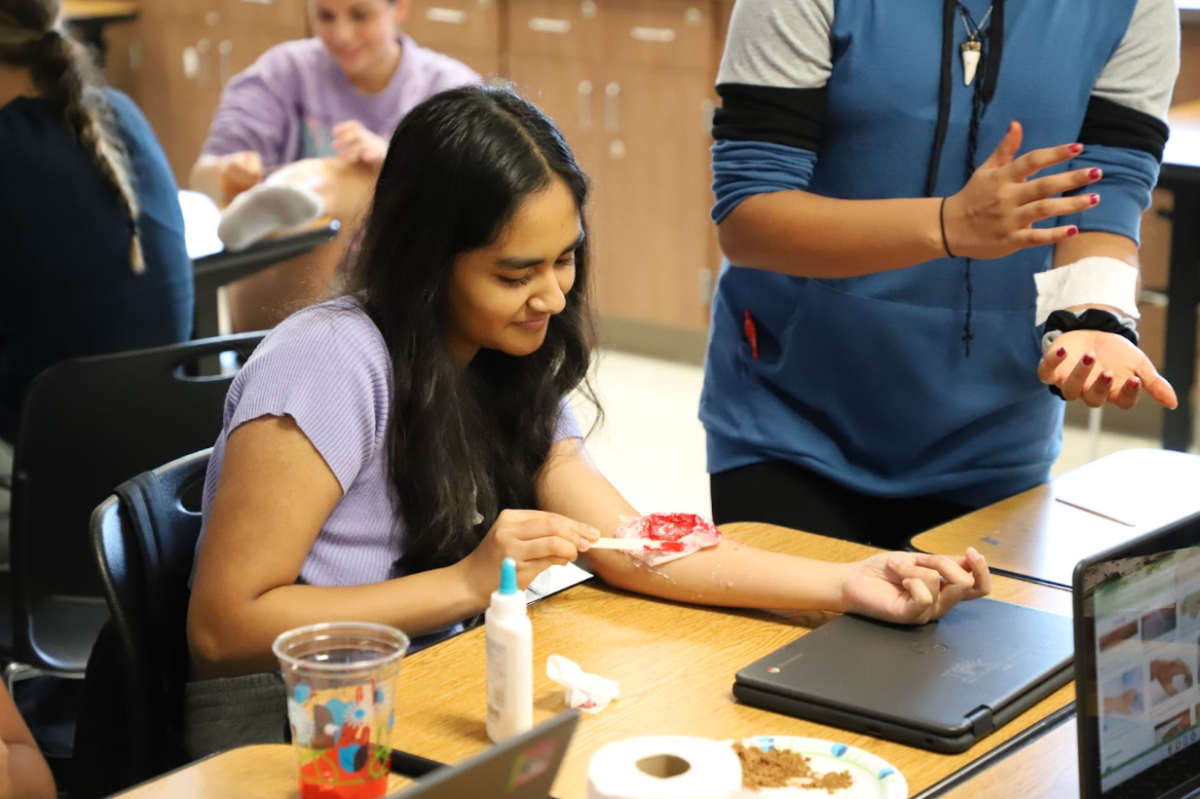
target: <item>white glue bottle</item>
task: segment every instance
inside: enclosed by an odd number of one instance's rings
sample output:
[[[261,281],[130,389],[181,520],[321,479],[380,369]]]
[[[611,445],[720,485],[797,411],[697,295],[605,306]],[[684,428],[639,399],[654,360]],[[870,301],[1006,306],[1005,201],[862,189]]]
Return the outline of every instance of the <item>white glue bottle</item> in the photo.
[[[515,560],[506,557],[502,564],[500,588],[491,594],[491,603],[485,615],[487,670],[487,734],[492,741],[501,742],[532,728],[532,628],[527,614],[525,593],[517,588]]]

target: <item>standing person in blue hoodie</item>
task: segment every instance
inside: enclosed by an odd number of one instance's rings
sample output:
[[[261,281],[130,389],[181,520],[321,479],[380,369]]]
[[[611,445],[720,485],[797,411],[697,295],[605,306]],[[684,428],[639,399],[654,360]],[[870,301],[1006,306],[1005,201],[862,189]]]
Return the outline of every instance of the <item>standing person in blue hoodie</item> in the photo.
[[[1173,0],[1018,2],[971,0],[896,4],[887,0],[739,0],[716,87],[723,103],[714,120],[714,217],[726,257],[716,292],[700,414],[707,431],[714,521],[763,521],[890,547],[929,527],[1044,482],[1060,450],[1064,400],[1130,408],[1144,395],[1170,409],[1177,405],[1174,391],[1137,346],[1138,235],[1141,212],[1149,206],[1167,136],[1165,116],[1178,66],[1178,13]]]

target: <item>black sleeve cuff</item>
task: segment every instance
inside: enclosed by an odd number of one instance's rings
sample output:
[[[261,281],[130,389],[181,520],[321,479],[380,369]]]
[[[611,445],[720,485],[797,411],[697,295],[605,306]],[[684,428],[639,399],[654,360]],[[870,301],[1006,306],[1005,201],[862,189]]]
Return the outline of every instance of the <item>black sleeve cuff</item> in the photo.
[[[1161,163],[1163,152],[1169,131],[1167,124],[1156,117],[1127,107],[1103,98],[1092,97],[1089,102],[1078,139],[1079,143],[1118,147],[1146,152]]]
[[[713,135],[716,140],[754,141],[768,142],[817,152],[824,134],[827,116],[827,90],[824,86],[810,89],[766,87],[741,84],[719,84],[716,90],[723,104],[714,114]]]

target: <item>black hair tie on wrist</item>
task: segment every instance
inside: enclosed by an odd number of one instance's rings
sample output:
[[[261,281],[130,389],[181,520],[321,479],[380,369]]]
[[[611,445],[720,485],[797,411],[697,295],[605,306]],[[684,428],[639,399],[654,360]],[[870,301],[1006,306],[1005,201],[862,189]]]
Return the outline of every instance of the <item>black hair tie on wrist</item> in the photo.
[[[945,207],[948,197],[943,197],[941,201],[939,215],[942,239],[944,248],[948,257],[953,258],[957,257],[951,251],[949,247],[946,233],[944,213]]]
[[[1136,322],[1132,318],[1122,317],[1102,309],[1086,309],[1077,315],[1071,311],[1061,310],[1051,313],[1045,324],[1044,343],[1051,344],[1060,335],[1077,330],[1092,330],[1120,335],[1128,340],[1136,347],[1139,343],[1139,336],[1136,329]],[[1057,386],[1051,385],[1048,391],[1061,399],[1065,399]],[[1050,351],[1048,345],[1044,351]]]

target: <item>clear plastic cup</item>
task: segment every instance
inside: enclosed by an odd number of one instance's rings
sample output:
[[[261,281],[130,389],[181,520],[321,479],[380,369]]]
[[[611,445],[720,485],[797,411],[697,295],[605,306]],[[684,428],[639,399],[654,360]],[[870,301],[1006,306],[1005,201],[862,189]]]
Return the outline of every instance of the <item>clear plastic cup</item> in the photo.
[[[379,623],[322,623],[294,629],[280,635],[272,645],[288,688],[288,716],[298,764],[301,799],[376,799],[386,794],[389,771],[391,734],[394,723],[394,696],[401,661],[409,646],[408,636],[396,629]]]

